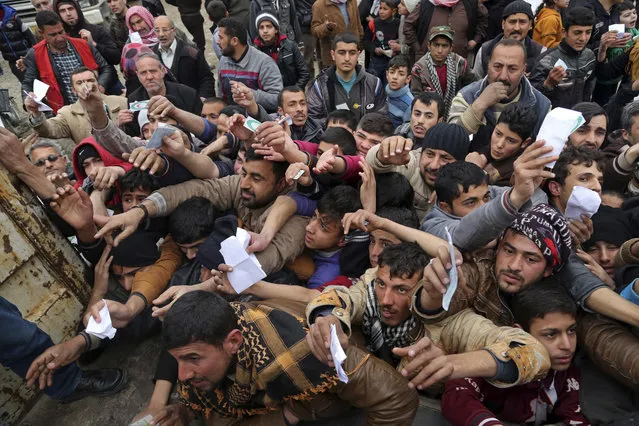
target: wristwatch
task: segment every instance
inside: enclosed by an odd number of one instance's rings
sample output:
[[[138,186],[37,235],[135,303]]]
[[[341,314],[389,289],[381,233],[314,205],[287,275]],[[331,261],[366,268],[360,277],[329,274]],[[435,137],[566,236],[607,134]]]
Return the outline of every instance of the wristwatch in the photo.
[[[135,206],[130,210],[137,208],[141,209],[144,213],[144,215],[142,219],[144,221],[149,217],[149,213],[147,207],[143,204],[139,204]]]

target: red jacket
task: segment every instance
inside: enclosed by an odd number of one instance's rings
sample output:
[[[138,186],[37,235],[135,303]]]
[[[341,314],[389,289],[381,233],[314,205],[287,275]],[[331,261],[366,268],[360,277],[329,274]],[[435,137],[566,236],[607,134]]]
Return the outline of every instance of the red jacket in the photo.
[[[350,184],[356,183],[359,179],[359,172],[362,171],[358,161],[365,159],[356,155],[343,155],[342,157],[346,163],[346,170],[340,179]],[[295,140],[294,141],[300,150],[312,155],[317,156],[319,144],[311,142]]]
[[[81,164],[79,163],[77,158],[79,150],[84,146],[91,145],[96,149],[105,166],[118,166],[122,168],[127,172],[134,166],[127,161],[116,157],[104,148],[91,136],[82,140],[75,148],[72,155],[72,163],[77,182],[75,186],[76,189],[82,187],[82,185],[87,176]]]
[[[35,61],[42,81],[50,86],[46,96],[47,103],[52,109],[55,114],[64,104],[64,98],[58,83],[57,77],[54,72],[45,39],[33,46]],[[97,72],[99,67],[95,60],[88,44],[85,40],[67,37],[67,39],[71,44],[79,56],[82,63],[88,68]]]
[[[446,383],[441,405],[444,417],[454,426],[485,426],[500,425],[504,422],[541,424],[562,422],[573,426],[590,424],[581,411],[579,403],[579,371],[572,365],[568,370],[560,372],[551,370],[545,379],[532,382],[525,385],[503,389],[492,386],[482,378],[468,378],[451,380]]]

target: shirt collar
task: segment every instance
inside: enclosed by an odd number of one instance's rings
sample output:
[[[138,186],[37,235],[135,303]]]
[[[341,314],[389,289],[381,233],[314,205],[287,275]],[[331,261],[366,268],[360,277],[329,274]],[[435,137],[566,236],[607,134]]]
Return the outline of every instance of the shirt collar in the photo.
[[[177,44],[177,37],[176,37],[168,48],[166,48],[160,47],[161,51],[165,53],[175,53],[175,51]]]

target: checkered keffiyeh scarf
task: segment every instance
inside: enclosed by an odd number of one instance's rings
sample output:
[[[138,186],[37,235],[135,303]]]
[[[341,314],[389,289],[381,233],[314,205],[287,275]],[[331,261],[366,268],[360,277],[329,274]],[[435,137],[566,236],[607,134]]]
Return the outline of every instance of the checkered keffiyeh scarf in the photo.
[[[456,94],[457,90],[456,84],[458,71],[456,58],[454,54],[449,54],[446,61],[447,71],[446,77],[447,87],[446,93],[443,93],[436,69],[430,52],[427,52],[425,56],[425,60],[428,72],[431,76],[432,83],[436,92],[440,94],[444,99],[445,110],[444,117],[447,117],[450,106]]]
[[[368,341],[367,347],[370,352],[378,354],[385,345],[389,350],[395,347],[406,347],[412,343],[410,333],[418,323],[412,315],[406,320],[397,326],[391,327],[382,324],[379,304],[375,290],[375,282],[374,280],[367,285],[366,304],[362,322],[362,330]]]
[[[263,414],[277,410],[280,403],[290,400],[308,400],[315,395],[328,391],[339,383],[335,370],[322,363],[312,355],[306,341],[307,330],[303,327],[303,319],[291,315],[283,311],[259,304],[234,302],[230,304],[238,317],[238,327],[244,339],[237,353],[234,378],[226,377],[219,387],[210,392],[202,391],[192,386],[187,382],[179,382],[178,391],[181,401],[192,411],[201,413],[208,419],[213,412],[228,417],[240,418],[247,416]]]

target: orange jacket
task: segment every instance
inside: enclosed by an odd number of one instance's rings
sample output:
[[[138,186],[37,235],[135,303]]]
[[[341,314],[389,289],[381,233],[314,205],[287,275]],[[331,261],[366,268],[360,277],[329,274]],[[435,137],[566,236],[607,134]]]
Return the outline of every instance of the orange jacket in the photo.
[[[549,49],[558,45],[563,38],[562,29],[563,27],[560,13],[555,9],[544,7],[537,15],[533,33],[533,40],[541,44]]]

